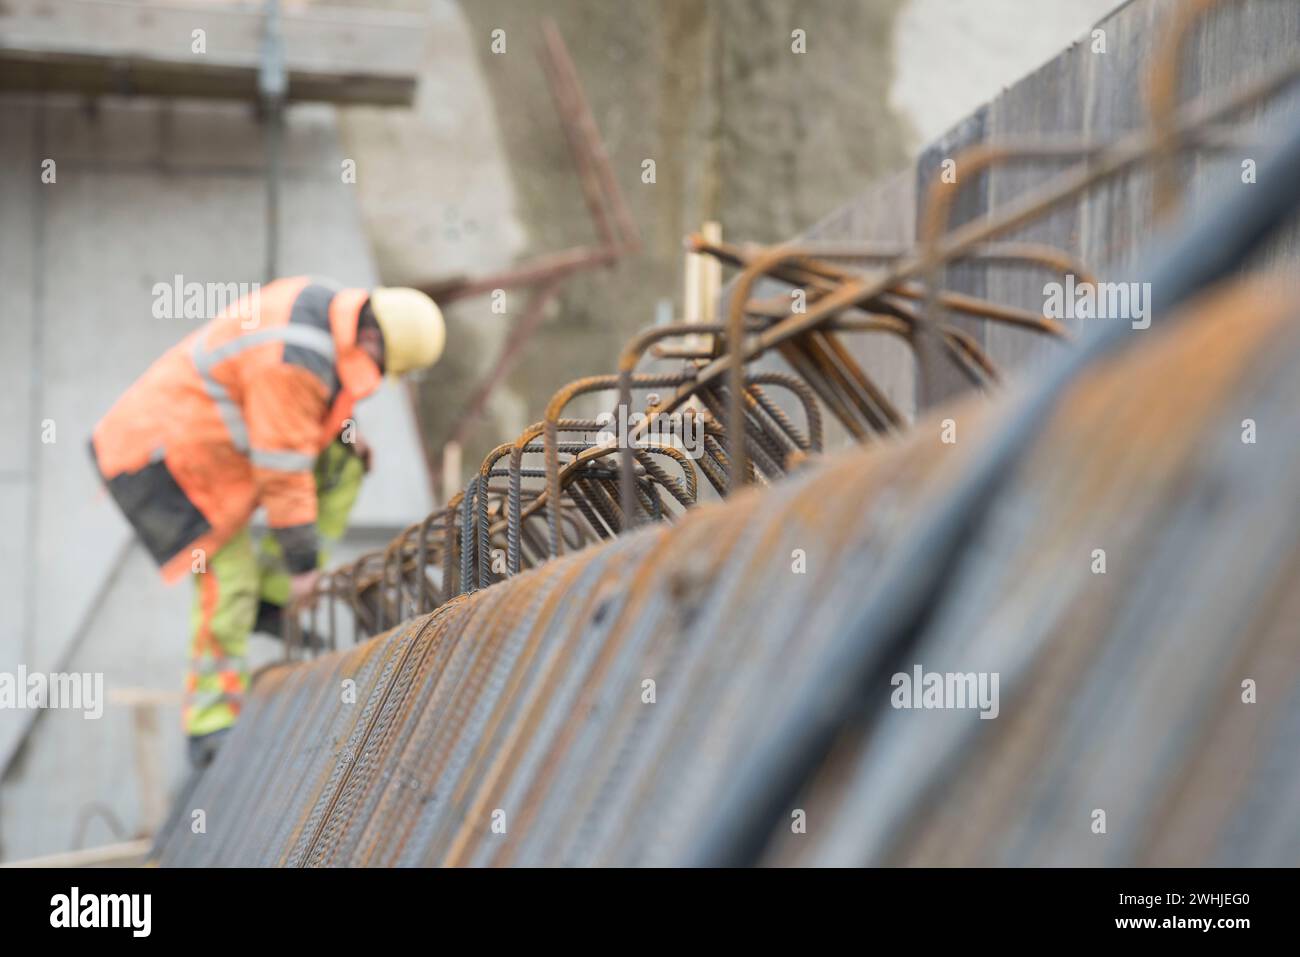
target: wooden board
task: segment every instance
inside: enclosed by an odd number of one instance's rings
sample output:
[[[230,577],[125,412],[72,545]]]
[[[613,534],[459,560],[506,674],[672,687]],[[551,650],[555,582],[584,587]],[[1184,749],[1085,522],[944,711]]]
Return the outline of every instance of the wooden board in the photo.
[[[250,99],[256,97],[265,21],[262,4],[129,2],[119,0],[7,0],[0,7],[0,91],[45,91]],[[284,9],[282,19],[289,100],[388,105],[411,105],[427,31],[422,17],[312,8],[308,11]],[[202,29],[202,52],[195,52],[197,31]]]

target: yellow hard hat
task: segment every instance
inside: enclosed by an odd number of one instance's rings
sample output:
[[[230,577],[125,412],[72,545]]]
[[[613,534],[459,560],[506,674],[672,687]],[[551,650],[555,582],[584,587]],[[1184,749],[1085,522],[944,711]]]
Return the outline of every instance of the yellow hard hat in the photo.
[[[384,340],[385,368],[388,373],[396,375],[432,366],[442,354],[445,342],[445,323],[440,309],[428,295],[416,289],[401,287],[379,287],[371,290],[370,305]]]

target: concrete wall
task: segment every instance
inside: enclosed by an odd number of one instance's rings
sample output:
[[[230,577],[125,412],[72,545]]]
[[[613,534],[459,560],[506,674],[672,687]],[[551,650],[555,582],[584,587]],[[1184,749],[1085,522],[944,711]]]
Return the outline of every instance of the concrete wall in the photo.
[[[910,0],[901,9],[893,33],[893,77],[889,91],[889,105],[905,118],[915,138],[910,144],[914,150],[938,137],[998,92],[1056,57],[1061,50],[1125,0]]]
[[[431,0],[418,5],[427,12],[430,47],[435,52],[422,67],[415,104],[408,110],[348,107],[339,111],[343,150],[357,161],[360,210],[381,279],[387,284],[405,284],[458,275],[481,275],[505,269],[526,250],[529,235],[520,218],[509,156],[476,47],[487,39],[475,34],[460,6],[450,0]],[[422,381],[423,416],[436,440],[447,437],[447,425],[464,408],[464,396],[492,362],[509,332],[509,322],[523,307],[525,292],[507,298],[507,315],[492,314],[487,297],[453,305],[448,311],[448,349],[437,369]],[[492,413],[514,421],[528,414],[519,396],[504,388],[493,397]],[[408,0],[384,4],[409,13]],[[518,58],[533,56],[519,37]]]

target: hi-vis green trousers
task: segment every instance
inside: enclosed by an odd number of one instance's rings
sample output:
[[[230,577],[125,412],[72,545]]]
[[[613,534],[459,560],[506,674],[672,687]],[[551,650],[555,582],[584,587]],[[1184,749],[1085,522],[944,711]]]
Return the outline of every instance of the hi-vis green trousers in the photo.
[[[288,605],[291,579],[283,563],[280,547],[272,534],[265,535],[256,549],[249,528],[244,528],[207,559],[206,570],[195,574],[195,594],[191,614],[191,666],[187,677],[183,716],[185,731],[190,736],[206,735],[232,726],[237,719],[249,681],[247,654],[249,637],[255,624],[260,600],[282,606]],[[342,537],[365,472],[362,462],[350,447],[337,440],[318,457],[315,468],[318,505],[319,564],[323,567],[328,558],[328,548]]]

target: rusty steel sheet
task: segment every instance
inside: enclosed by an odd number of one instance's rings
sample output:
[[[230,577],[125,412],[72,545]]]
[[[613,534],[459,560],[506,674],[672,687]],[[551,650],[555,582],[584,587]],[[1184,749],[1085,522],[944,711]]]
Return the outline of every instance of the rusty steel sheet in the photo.
[[[1295,490],[1300,484],[1300,314],[1292,286],[1253,279],[1200,301],[1183,320],[1133,334],[1134,347],[1095,364],[1070,385],[989,502],[980,526],[953,550],[943,588],[911,643],[888,650],[857,712],[768,835],[759,861],[770,864],[1243,865],[1300,863],[1300,517]],[[258,675],[238,726],[161,837],[159,863],[172,866],[671,865],[696,862],[720,825],[720,808],[745,807],[738,769],[790,730],[833,641],[851,630],[871,581],[880,580],[1024,396],[1017,385],[989,401],[971,399],[928,413],[907,433],[816,461],[793,474],[551,559],[444,604],[369,641]],[[925,671],[997,678],[996,718],[981,719],[981,708],[896,708],[899,676]]]

